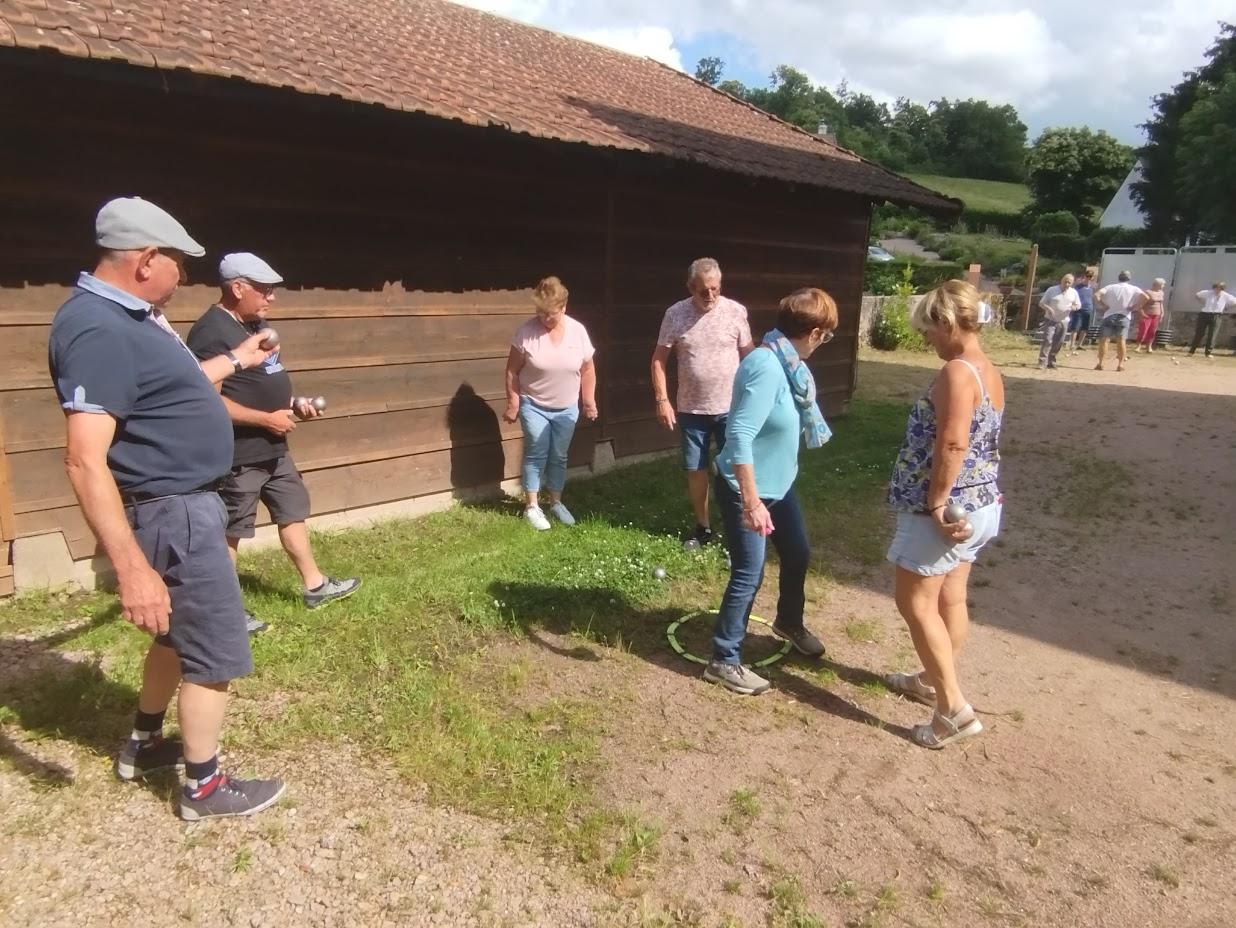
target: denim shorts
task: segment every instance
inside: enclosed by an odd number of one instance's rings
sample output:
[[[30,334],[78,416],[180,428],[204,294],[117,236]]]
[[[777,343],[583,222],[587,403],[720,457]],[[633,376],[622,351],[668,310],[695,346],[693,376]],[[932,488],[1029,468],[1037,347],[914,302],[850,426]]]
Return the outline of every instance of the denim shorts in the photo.
[[[711,415],[688,413],[678,413],[677,420],[681,435],[682,466],[685,471],[703,471],[708,469],[710,444],[715,443],[717,453],[724,447],[728,414]]]
[[[1130,325],[1130,317],[1123,315],[1113,315],[1103,319],[1100,327],[1101,337],[1110,338],[1126,338],[1128,334]]]
[[[176,652],[184,681],[199,684],[223,683],[250,673],[253,667],[244,609],[236,572],[225,537],[227,510],[219,495],[210,491],[154,499],[125,506],[125,511],[136,540],[150,564],[166,584],[171,601],[169,632],[155,640]]]
[[[1081,309],[1073,312],[1070,317],[1069,322],[1068,331],[1073,332],[1088,332],[1091,324],[1092,310]]]
[[[973,562],[981,549],[998,534],[1003,505],[997,502],[967,514],[966,518],[973,530],[970,538],[955,545],[943,537],[931,516],[919,513],[899,512],[894,536],[886,556],[888,561],[909,571],[924,576],[940,576],[948,573],[964,562]]]

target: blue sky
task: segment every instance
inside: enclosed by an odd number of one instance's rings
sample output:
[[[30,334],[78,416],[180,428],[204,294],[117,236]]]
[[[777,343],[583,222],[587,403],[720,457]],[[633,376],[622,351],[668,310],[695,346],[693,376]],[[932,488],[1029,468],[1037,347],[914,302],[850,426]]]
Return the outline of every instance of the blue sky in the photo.
[[[551,0],[461,0],[468,5],[656,59],[692,73],[699,58],[713,54],[726,60],[726,76],[760,87],[777,64],[791,64],[830,89],[842,81],[889,104],[902,95],[925,104],[934,99],[973,97],[1016,106],[1032,138],[1048,126],[1089,125],[1136,145],[1142,138],[1138,124],[1148,119],[1152,95],[1169,90],[1187,70],[1200,66],[1224,19],[1236,19],[1234,0],[952,0],[932,6],[917,0]]]

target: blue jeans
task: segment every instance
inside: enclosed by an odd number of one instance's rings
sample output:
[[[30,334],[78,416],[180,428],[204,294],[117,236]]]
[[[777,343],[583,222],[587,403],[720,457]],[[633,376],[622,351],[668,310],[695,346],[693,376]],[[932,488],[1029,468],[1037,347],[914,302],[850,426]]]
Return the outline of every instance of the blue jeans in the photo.
[[[578,403],[562,409],[550,409],[539,405],[523,395],[520,401],[519,418],[524,437],[524,455],[522,471],[522,483],[525,491],[538,492],[544,487],[548,492],[560,493],[565,485],[568,451],[577,422],[579,411]]]
[[[700,471],[708,469],[710,444],[715,444],[716,451],[720,452],[724,448],[728,414],[711,415],[688,413],[678,413],[677,420],[681,435],[681,457],[683,469],[687,471]]]
[[[802,513],[793,488],[779,501],[764,500],[776,530],[767,538],[743,526],[741,497],[720,475],[714,480],[715,495],[721,511],[731,563],[730,578],[719,611],[714,632],[714,661],[733,664],[741,663],[741,648],[755,597],[763,582],[767,540],[771,540],[780,558],[779,595],[775,623],[788,631],[802,628],[805,603],[805,580],[810,554],[810,546]]]

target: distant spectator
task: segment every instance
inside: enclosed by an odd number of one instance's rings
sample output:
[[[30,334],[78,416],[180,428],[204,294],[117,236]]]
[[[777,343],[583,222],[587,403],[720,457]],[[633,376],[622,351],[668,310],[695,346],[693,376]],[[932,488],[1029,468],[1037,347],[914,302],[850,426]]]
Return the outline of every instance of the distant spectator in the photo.
[[[1201,291],[1196,294],[1197,298],[1203,305],[1199,313],[1189,355],[1193,356],[1205,336],[1205,357],[1211,358],[1216,334],[1220,318],[1231,306],[1236,305],[1236,297],[1226,292],[1226,282],[1215,282],[1209,291]]]
[[[1108,342],[1114,338],[1117,343],[1118,371],[1123,371],[1127,355],[1127,341],[1132,315],[1146,299],[1145,293],[1130,282],[1131,273],[1126,270],[1118,273],[1118,283],[1100,289],[1095,295],[1095,302],[1104,309],[1101,325],[1096,370],[1102,370]]]
[[[1068,337],[1071,353],[1075,353],[1085,342],[1088,336],[1093,314],[1094,300],[1094,283],[1098,270],[1088,266],[1077,278],[1074,286],[1080,302],[1080,308],[1073,313],[1069,321],[1069,333]]]
[[[1057,368],[1056,359],[1064,340],[1072,314],[1081,310],[1080,298],[1074,287],[1074,278],[1072,274],[1065,274],[1058,285],[1051,286],[1044,293],[1038,306],[1043,309],[1044,315],[1040,328],[1042,339],[1038,362],[1038,369]]]
[[[1149,354],[1154,352],[1154,340],[1164,312],[1165,278],[1154,278],[1151,289],[1145,292],[1146,298],[1141,307],[1136,341],[1137,345],[1136,351],[1140,352],[1144,346]]]
[[[575,518],[560,500],[566,479],[567,455],[582,405],[583,416],[591,421],[597,418],[594,348],[583,324],[566,315],[568,291],[557,277],[548,277],[539,282],[533,293],[536,315],[521,325],[512,339],[506,372],[507,407],[502,418],[509,423],[519,422],[522,426],[524,453],[522,472],[526,520],[540,532],[552,527],[540,505],[540,492],[544,488],[550,500],[549,512],[564,526],[575,525]]]

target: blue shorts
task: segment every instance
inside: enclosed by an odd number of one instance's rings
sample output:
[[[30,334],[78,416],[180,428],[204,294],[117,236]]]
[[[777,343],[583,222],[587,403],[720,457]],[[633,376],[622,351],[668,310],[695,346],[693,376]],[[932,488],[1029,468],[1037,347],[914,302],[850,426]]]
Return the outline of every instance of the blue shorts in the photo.
[[[955,545],[943,537],[931,516],[919,513],[898,512],[894,537],[886,556],[888,561],[913,573],[923,576],[939,576],[949,573],[963,562],[973,562],[981,548],[998,535],[1003,503],[996,502],[968,514],[966,518],[973,530],[970,538]]]
[[[715,443],[717,453],[724,447],[728,414],[711,415],[687,413],[678,413],[677,420],[681,435],[682,466],[685,471],[703,471],[708,469],[710,443]]]
[[[178,657],[183,680],[198,684],[220,684],[247,675],[253,667],[240,588],[225,536],[228,516],[225,504],[216,492],[198,492],[130,504],[124,509],[137,542],[151,566],[166,583],[171,602],[169,632],[155,641],[172,649]]]
[[[1090,327],[1092,316],[1092,310],[1082,309],[1073,312],[1070,317],[1068,328],[1068,332],[1087,332]]]
[[[1119,314],[1104,318],[1101,323],[1100,328],[1101,337],[1123,339],[1127,338],[1130,325],[1130,318],[1125,315]]]

